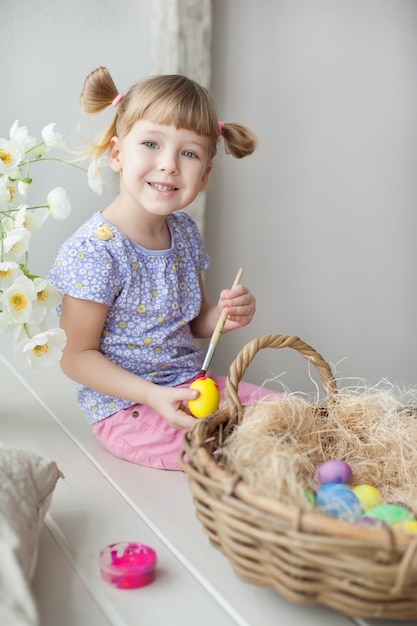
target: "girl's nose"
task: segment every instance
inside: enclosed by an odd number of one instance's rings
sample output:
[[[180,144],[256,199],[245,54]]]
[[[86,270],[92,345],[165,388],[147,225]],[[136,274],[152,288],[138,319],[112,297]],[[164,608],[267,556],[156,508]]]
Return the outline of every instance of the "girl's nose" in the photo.
[[[178,163],[176,155],[172,152],[168,151],[161,151],[159,156],[159,160],[158,167],[160,171],[164,171],[170,173],[170,174],[178,172]]]

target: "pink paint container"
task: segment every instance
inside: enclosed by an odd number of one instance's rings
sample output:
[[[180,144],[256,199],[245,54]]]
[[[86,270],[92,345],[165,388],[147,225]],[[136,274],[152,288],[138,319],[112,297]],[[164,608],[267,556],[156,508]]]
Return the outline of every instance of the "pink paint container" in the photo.
[[[133,542],[123,542],[109,545],[102,549],[99,556],[101,576],[105,581],[118,588],[123,589],[131,589],[145,586],[153,582],[155,578],[156,556],[156,552],[151,548],[145,545]]]

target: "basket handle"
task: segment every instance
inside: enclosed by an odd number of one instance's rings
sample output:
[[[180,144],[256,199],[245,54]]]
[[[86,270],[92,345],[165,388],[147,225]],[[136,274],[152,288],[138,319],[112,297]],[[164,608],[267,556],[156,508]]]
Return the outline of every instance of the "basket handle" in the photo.
[[[283,348],[287,347],[295,349],[306,359],[314,364],[319,374],[328,399],[333,398],[337,395],[337,388],[335,379],[331,371],[330,367],[320,354],[298,337],[294,336],[278,335],[264,335],[253,340],[244,346],[230,366],[229,373],[226,379],[225,396],[225,401],[229,408],[231,416],[238,416],[238,422],[239,424],[243,416],[243,408],[237,392],[238,386],[246,371],[258,351],[265,348]]]

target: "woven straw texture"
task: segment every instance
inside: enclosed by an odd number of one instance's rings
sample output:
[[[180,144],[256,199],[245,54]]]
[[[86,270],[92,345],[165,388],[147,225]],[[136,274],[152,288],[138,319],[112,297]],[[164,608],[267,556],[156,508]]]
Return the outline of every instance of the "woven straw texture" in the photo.
[[[238,475],[232,475],[223,467],[221,449],[228,436],[244,417],[245,408],[241,405],[237,392],[238,385],[256,354],[262,349],[288,347],[296,350],[317,369],[328,398],[337,395],[336,383],[329,367],[320,354],[297,337],[278,335],[267,335],[255,339],[244,347],[232,364],[227,378],[224,407],[203,420],[199,420],[185,436],[181,463],[190,485],[198,518],[213,545],[228,558],[236,574],[241,580],[257,585],[271,587],[289,601],[307,605],[320,604],[333,608],[351,617],[409,620],[417,619],[417,535],[396,533],[389,529],[367,529],[325,515],[315,510],[303,510],[263,495],[247,485]],[[316,406],[320,416],[326,415],[327,406]]]

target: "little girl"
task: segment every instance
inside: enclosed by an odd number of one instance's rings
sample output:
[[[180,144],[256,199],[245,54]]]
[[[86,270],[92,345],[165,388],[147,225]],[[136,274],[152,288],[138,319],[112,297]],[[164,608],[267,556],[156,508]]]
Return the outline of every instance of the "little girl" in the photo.
[[[76,382],[79,403],[101,444],[113,454],[132,462],[162,469],[180,469],[179,458],[184,433],[195,421],[187,409],[187,401],[198,396],[199,391],[188,388],[201,368],[205,354],[194,345],[193,338],[209,338],[223,309],[227,311],[226,332],[249,324],[255,312],[255,298],[244,285],[222,291],[218,304],[213,304],[206,299],[201,275],[211,264],[195,222],[184,210],[207,185],[219,138],[223,138],[227,152],[238,158],[251,154],[255,147],[255,137],[249,129],[239,124],[219,122],[213,105],[205,88],[185,76],[164,74],[136,84],[124,95],[119,93],[107,69],[100,67],[87,76],[81,98],[82,109],[88,113],[96,113],[111,105],[116,109],[113,119],[91,151],[96,160],[106,152],[112,170],[119,175],[119,194],[104,210],[93,215],[59,250],[48,278],[64,295],[59,321],[68,338],[61,362],[62,370]],[[263,397],[267,392],[248,383],[241,383],[239,391],[242,401],[250,396]],[[225,377],[213,377],[222,392],[225,385]]]

